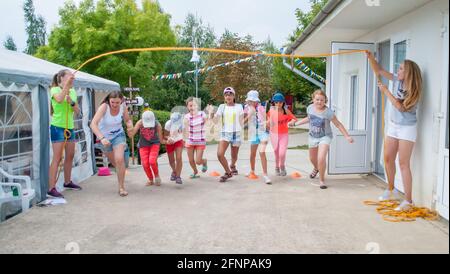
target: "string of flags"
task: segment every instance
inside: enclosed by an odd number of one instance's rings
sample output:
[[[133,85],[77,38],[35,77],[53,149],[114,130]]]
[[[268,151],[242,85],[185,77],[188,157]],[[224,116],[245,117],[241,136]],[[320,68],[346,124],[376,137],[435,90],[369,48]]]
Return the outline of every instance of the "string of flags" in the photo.
[[[305,73],[309,74],[309,76],[317,78],[317,79],[323,83],[327,82],[326,81],[325,78],[324,78],[316,73],[312,70],[300,59],[295,59],[294,61],[297,66],[301,66],[300,67]]]
[[[256,61],[256,58],[262,56],[258,54],[253,56],[224,63],[200,69],[188,71],[182,73],[168,74],[163,74],[155,76],[151,76],[153,81],[158,80],[162,80],[166,79],[169,80],[182,78],[183,76],[191,74],[197,74],[195,73],[201,74],[205,73],[220,67],[224,67],[232,65],[239,64],[245,62],[252,62]],[[321,76],[316,73],[311,69],[300,59],[295,59],[294,61],[295,65],[299,66],[305,73],[312,77],[316,78],[323,83],[326,82],[325,78]]]
[[[210,71],[220,67],[224,67],[232,65],[239,64],[245,62],[251,62],[256,61],[256,57],[262,56],[258,54],[253,56],[224,63],[196,70],[187,71],[183,73],[168,74],[164,74],[156,76],[152,76],[152,81],[166,79],[170,80],[174,79],[178,79],[186,75],[191,74],[196,74],[194,73],[202,74]]]

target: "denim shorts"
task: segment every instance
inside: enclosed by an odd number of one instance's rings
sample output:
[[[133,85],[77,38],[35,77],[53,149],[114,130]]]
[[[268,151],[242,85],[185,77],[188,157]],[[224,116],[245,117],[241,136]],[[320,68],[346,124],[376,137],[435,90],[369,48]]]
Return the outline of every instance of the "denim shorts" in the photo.
[[[315,148],[319,146],[324,144],[326,145],[330,145],[332,141],[332,137],[325,135],[327,136],[319,137],[321,138],[317,138],[310,136],[309,137],[309,148]]]
[[[99,143],[97,147],[103,151],[104,153],[108,153],[113,151],[113,148],[119,145],[125,145],[125,151],[127,148],[126,137],[124,132],[122,132],[120,133],[111,139],[108,139],[111,144],[111,145],[105,147],[102,143]]]
[[[258,145],[262,142],[268,142],[269,138],[269,134],[267,132],[263,131],[264,132],[258,132],[254,135],[256,136],[252,136],[249,141],[251,142],[251,145]]]
[[[51,142],[53,143],[64,142],[65,140],[64,132],[65,130],[64,128],[58,127],[51,125],[50,128],[50,132]],[[70,132],[70,138],[68,138],[67,142],[74,142],[76,141],[74,131],[73,129],[68,129]]]
[[[236,146],[240,146],[241,143],[240,134],[239,132],[221,132],[221,136],[220,141],[225,141],[229,143],[233,146],[238,147]]]

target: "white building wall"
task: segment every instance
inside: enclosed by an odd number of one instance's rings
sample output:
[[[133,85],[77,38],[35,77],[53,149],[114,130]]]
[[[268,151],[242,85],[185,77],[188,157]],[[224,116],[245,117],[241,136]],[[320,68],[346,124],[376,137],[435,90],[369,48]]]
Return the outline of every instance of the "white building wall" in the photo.
[[[423,96],[419,106],[418,138],[412,159],[413,185],[413,193],[416,203],[428,206],[433,206],[433,194],[437,183],[438,161],[439,121],[433,116],[437,113],[441,111],[441,90],[443,59],[442,61],[443,43],[441,33],[444,17],[443,13],[448,13],[449,8],[449,4],[447,0],[435,0],[416,10],[388,24],[365,36],[355,40],[355,42],[369,42],[376,43],[391,39],[398,35],[406,35],[408,38],[407,58],[416,62],[422,68],[424,84]]]

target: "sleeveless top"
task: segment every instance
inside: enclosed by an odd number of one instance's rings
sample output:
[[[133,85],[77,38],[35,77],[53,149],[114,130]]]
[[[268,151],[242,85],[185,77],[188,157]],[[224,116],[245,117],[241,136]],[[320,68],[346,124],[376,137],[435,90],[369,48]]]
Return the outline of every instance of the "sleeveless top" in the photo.
[[[120,110],[118,114],[116,116],[112,116],[110,107],[107,103],[107,108],[103,118],[100,121],[99,125],[99,129],[101,132],[105,137],[106,138],[110,140],[114,138],[120,134],[124,132],[122,124],[123,122],[123,114],[125,110],[125,104],[120,105]]]

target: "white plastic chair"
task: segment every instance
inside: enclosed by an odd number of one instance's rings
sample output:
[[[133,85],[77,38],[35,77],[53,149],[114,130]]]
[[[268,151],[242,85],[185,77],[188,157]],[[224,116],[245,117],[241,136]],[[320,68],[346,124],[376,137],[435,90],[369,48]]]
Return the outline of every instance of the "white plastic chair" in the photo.
[[[5,217],[3,213],[2,206],[5,203],[21,200],[22,213],[28,211],[30,204],[32,200],[36,195],[35,191],[31,186],[31,181],[30,177],[26,176],[19,176],[11,175],[7,173],[0,167],[0,175],[2,178],[0,182],[0,221],[4,221]],[[16,187],[18,191],[18,196],[14,196],[12,191],[8,192],[4,191],[3,187]],[[23,181],[25,183],[17,183],[9,182],[9,180]]]

